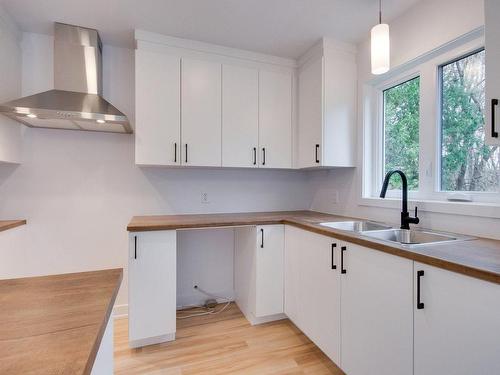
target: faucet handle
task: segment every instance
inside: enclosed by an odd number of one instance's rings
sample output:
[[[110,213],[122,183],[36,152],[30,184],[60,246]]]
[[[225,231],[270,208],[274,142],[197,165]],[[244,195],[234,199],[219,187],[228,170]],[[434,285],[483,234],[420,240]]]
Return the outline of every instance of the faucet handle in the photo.
[[[418,208],[419,207],[415,206],[415,213],[414,217],[417,218],[418,216],[417,217],[418,212]]]

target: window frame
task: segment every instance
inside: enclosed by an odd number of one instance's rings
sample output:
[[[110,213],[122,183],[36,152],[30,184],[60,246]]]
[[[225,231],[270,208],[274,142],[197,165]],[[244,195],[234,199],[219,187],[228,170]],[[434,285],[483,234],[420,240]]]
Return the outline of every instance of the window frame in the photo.
[[[379,192],[382,182],[385,159],[384,150],[384,91],[414,78],[420,77],[419,170],[419,191],[409,191],[409,199],[418,202],[436,202],[436,212],[448,211],[447,207],[451,205],[500,205],[500,194],[496,192],[453,192],[441,190],[441,166],[442,144],[441,133],[442,109],[441,70],[443,66],[471,55],[484,49],[484,31],[472,38],[469,35],[441,47],[396,69],[365,84],[364,89],[364,97],[363,126],[364,130],[361,203],[373,206],[387,206],[386,202],[380,204]],[[457,193],[472,197],[472,202],[455,202],[449,200],[450,195]],[[387,199],[400,199],[402,191],[392,190],[387,192]],[[488,217],[497,216],[488,211]],[[474,208],[467,211],[475,212]]]

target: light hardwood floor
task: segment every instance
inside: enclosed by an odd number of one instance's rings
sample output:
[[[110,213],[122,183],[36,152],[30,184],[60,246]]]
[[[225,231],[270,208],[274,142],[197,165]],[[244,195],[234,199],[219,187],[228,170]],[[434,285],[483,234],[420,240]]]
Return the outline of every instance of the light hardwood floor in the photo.
[[[280,374],[326,374],[343,375],[342,371],[329,360],[323,353],[288,320],[274,322],[252,327],[244,317],[236,305],[231,304],[230,308],[218,315],[192,318],[178,321],[177,338],[174,342],[159,344],[133,350],[128,347],[127,319],[116,319],[115,324],[115,375],[133,374],[168,375],[212,374],[247,374],[251,375]]]

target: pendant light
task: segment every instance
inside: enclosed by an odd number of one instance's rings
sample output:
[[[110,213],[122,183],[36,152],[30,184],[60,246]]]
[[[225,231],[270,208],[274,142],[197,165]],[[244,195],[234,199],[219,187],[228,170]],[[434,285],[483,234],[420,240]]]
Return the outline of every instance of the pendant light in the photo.
[[[371,29],[371,66],[372,74],[379,75],[387,72],[390,68],[390,48],[389,25],[382,22],[381,0],[379,0],[379,24],[375,26]]]

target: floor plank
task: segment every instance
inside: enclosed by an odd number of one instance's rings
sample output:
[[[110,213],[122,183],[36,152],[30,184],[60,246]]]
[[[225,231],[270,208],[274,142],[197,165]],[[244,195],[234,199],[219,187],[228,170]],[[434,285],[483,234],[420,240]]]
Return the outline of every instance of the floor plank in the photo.
[[[174,342],[154,345],[132,350],[128,346],[128,322],[126,318],[115,320],[115,374],[120,375],[144,374],[151,375],[192,375],[207,374],[216,375],[231,374],[264,375],[304,374],[329,375],[343,375],[342,371],[334,364],[296,327],[288,319],[256,326],[251,326],[234,303],[228,309],[217,315],[196,317],[178,321],[177,338]]]

